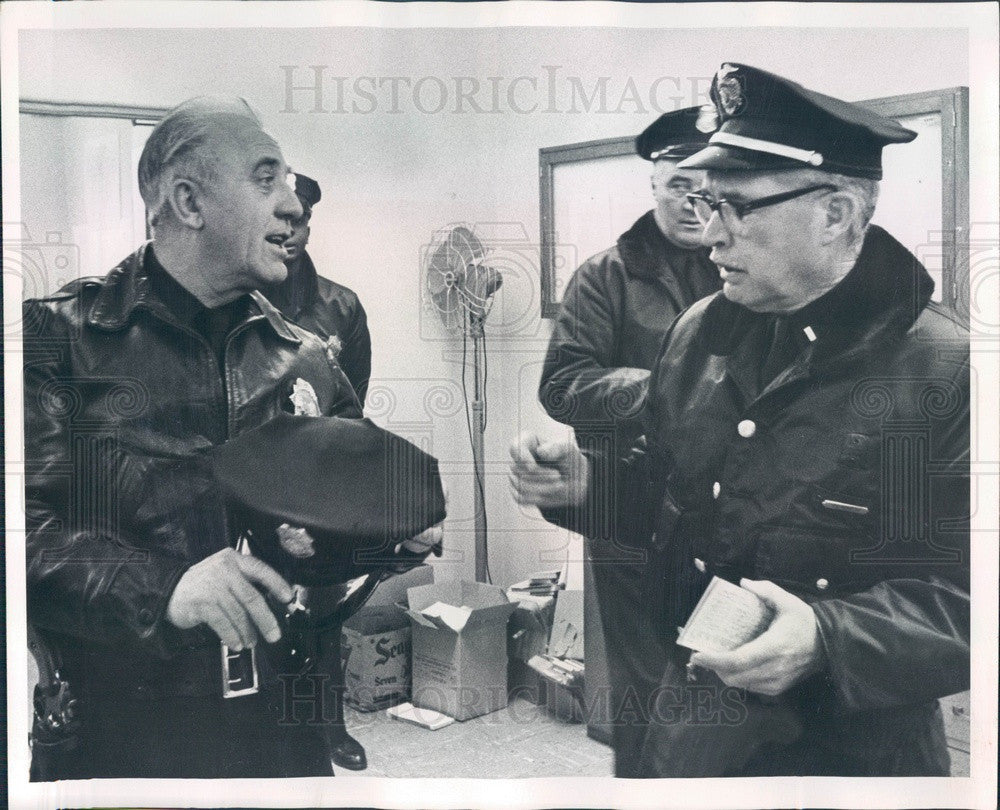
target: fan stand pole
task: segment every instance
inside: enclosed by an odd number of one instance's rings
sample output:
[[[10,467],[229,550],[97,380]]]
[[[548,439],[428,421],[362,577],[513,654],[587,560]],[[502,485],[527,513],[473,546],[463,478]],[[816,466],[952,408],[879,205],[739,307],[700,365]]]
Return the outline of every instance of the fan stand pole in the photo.
[[[486,582],[488,578],[487,537],[485,502],[484,436],[485,429],[484,384],[480,359],[484,343],[484,318],[470,313],[470,332],[473,342],[474,392],[472,406],[473,432],[474,498],[475,554],[475,577],[477,582]]]

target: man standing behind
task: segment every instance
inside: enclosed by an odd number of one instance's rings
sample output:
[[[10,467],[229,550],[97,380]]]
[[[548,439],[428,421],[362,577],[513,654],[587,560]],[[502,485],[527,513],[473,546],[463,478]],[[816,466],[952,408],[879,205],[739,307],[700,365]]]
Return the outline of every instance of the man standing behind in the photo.
[[[651,186],[656,205],[620,236],[616,245],[588,259],[575,273],[566,289],[549,344],[539,388],[540,402],[552,418],[581,430],[606,430],[636,415],[642,402],[621,397],[643,391],[661,342],[674,317],[693,302],[720,289],[719,273],[701,242],[702,227],[685,195],[701,187],[704,171],[679,168],[678,163],[701,149],[707,143],[706,118],[698,107],[663,114],[636,138],[636,153],[653,163]]]
[[[321,188],[314,179],[297,172],[294,176],[294,188],[303,210],[302,215],[291,221],[292,234],[284,243],[288,256],[286,263],[289,275],[282,283],[264,288],[261,292],[288,318],[321,337],[351,383],[363,408],[371,371],[371,346],[366,314],[356,294],[348,288],[318,275],[311,257],[306,250],[310,235],[310,224],[313,206],[321,200]],[[340,644],[341,626],[337,625],[324,631],[321,640],[323,654],[319,667],[330,675],[329,690],[333,708],[331,720],[324,726],[334,763],[350,770],[362,770],[368,767],[364,747],[347,732],[344,719],[344,700],[345,686]]]
[[[969,333],[954,315],[930,300],[935,282],[907,249],[871,221],[877,199],[883,146],[909,142],[916,134],[862,107],[807,90],[794,82],[745,65],[723,64],[711,90],[722,123],[706,148],[681,165],[707,171],[706,188],[690,195],[724,282],[723,291],[690,307],[670,328],[650,382],[644,418],[648,447],[628,530],[664,549],[648,576],[662,585],[661,598],[648,606],[666,652],[657,689],[639,697],[647,731],[633,752],[637,775],[651,777],[732,775],[947,776],[949,761],[938,698],[968,689],[970,673],[969,532]],[[543,507],[594,504],[606,483],[571,442],[542,445],[527,435],[512,448],[517,500]],[[677,634],[714,575],[755,593],[768,616],[757,636],[728,651],[704,649],[694,654],[677,643]],[[562,513],[561,518],[587,532],[592,512],[585,508]]]
[[[365,311],[356,294],[348,288],[319,275],[306,248],[310,235],[310,223],[313,206],[322,199],[319,183],[306,175],[294,173],[295,192],[303,209],[302,215],[292,220],[292,233],[286,242],[288,276],[279,284],[262,288],[263,295],[289,319],[320,336],[324,340],[351,383],[363,407],[371,371],[371,344]]]
[[[636,153],[653,163],[651,186],[656,205],[621,236],[615,246],[587,260],[571,278],[554,326],[539,387],[539,400],[552,418],[574,427],[581,447],[615,447],[611,457],[627,450],[637,436],[638,419],[650,373],[664,336],[676,315],[697,300],[721,288],[719,272],[700,243],[703,229],[685,195],[701,187],[704,171],[680,168],[679,162],[705,146],[715,119],[696,106],[662,115],[636,138]],[[659,671],[642,660],[656,639],[641,639],[639,616],[642,598],[638,588],[644,557],[599,537],[587,539],[615,702],[621,705],[627,685],[659,679]],[[620,724],[612,725],[612,742],[616,752],[632,747],[621,738],[630,732]],[[629,776],[628,763],[616,755],[616,775]]]

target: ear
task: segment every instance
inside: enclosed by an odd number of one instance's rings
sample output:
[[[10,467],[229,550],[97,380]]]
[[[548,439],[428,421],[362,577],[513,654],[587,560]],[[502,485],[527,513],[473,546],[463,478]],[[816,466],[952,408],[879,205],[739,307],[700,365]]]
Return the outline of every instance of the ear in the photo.
[[[205,224],[201,210],[200,201],[201,190],[193,181],[183,178],[176,178],[170,188],[168,200],[174,218],[183,225],[199,231]]]
[[[823,228],[823,244],[829,244],[838,239],[845,236],[850,237],[855,225],[857,212],[857,201],[852,195],[841,192],[833,192],[825,199],[825,205]]]

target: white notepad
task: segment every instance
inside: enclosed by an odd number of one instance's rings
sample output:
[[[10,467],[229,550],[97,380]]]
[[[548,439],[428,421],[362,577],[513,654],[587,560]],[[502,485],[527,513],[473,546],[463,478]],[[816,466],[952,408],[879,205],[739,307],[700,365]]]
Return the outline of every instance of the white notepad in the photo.
[[[714,577],[694,609],[685,627],[681,628],[677,643],[696,651],[718,652],[732,650],[759,636],[770,624],[774,611],[754,593],[720,578]]]
[[[387,709],[386,713],[395,719],[414,724],[430,730],[436,730],[456,722],[453,718],[433,710],[415,707],[411,703],[407,702]]]

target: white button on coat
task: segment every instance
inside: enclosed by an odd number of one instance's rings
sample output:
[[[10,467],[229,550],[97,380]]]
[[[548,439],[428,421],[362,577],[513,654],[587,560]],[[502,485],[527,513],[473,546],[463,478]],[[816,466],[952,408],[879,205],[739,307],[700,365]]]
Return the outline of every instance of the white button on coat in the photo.
[[[721,493],[721,483],[717,481],[712,484],[712,495],[713,499],[718,499]]]
[[[821,578],[816,581],[816,587],[820,590],[826,590],[829,586],[829,581],[825,578]]]
[[[704,573],[706,572],[706,565],[704,561],[698,558],[694,558],[694,565],[699,572]]]
[[[744,438],[751,438],[755,434],[757,427],[754,421],[748,419],[738,422],[737,429],[739,435]]]

